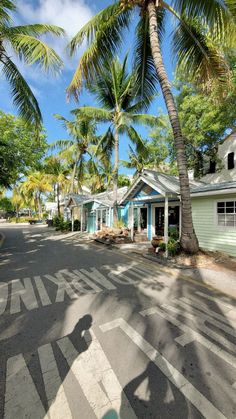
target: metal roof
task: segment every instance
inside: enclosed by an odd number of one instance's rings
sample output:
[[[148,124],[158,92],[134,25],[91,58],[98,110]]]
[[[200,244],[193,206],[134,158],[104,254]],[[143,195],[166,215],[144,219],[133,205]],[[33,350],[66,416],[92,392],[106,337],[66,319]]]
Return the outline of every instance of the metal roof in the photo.
[[[225,182],[213,184],[206,184],[198,187],[192,188],[191,189],[191,194],[193,195],[197,193],[205,193],[215,191],[220,191],[225,190],[236,189],[236,181],[232,181],[228,182]]]
[[[100,193],[92,195],[83,195],[71,194],[70,197],[76,204],[77,205],[81,205],[87,203],[93,202],[97,202],[101,206],[105,206],[110,207],[108,206],[113,206],[114,198],[114,194],[113,190],[109,190],[111,191],[107,191]],[[126,187],[121,187],[123,188],[118,188],[117,193],[117,200],[119,203],[119,201],[126,192],[128,188]]]
[[[164,173],[158,172],[153,170],[145,169],[142,172],[120,201],[121,204],[131,199],[142,189],[145,184],[147,184],[156,191],[162,196],[169,195],[178,196],[180,192],[180,186],[178,177]],[[199,186],[204,184],[198,181],[190,180],[190,189]]]

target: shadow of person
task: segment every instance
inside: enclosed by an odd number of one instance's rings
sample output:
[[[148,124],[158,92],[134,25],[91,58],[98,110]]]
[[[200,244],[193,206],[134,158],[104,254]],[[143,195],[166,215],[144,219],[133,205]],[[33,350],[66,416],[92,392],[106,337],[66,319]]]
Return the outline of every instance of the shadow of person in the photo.
[[[91,334],[89,330],[91,328],[92,324],[92,316],[88,314],[79,319],[72,332],[68,335],[67,336],[78,352],[79,353],[81,353],[88,349],[92,340],[92,338]]]
[[[74,362],[83,353],[88,350],[89,347],[92,342],[92,336],[89,330],[92,325],[92,317],[89,313],[80,318],[71,333],[52,343],[53,345],[54,355],[57,361],[60,376],[60,380],[55,380],[53,384],[50,384],[50,389],[51,399],[46,401],[45,405],[46,407],[46,411],[51,415],[55,407],[53,407],[59,393],[61,384],[65,385],[66,380],[71,371]],[[76,380],[72,373],[69,380],[71,387],[79,385]],[[68,416],[70,414],[67,412]]]
[[[180,393],[178,389],[167,379],[155,365],[151,360],[148,364],[146,369],[139,375],[132,380],[124,387],[120,412],[120,419],[128,419],[126,413],[125,406],[124,393],[128,398],[130,403],[137,417],[141,419],[152,418],[159,419],[163,418],[168,419],[175,417],[181,417],[181,419],[188,419],[188,410],[185,399]]]

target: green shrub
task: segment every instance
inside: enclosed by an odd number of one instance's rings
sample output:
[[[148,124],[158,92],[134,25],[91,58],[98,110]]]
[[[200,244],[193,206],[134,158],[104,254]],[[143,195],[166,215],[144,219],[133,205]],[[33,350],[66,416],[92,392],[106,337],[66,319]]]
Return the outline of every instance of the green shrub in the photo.
[[[179,233],[177,228],[175,227],[169,227],[169,238],[171,239],[175,239],[173,240],[177,241],[179,237]]]
[[[179,252],[180,248],[179,242],[176,240],[172,238],[170,238],[167,245],[168,253],[170,256],[174,256]]]
[[[163,241],[159,243],[159,246],[160,250],[165,251],[166,251],[166,243]]]
[[[71,231],[72,227],[72,225],[71,221],[63,221],[62,223],[61,221],[60,227],[61,231]]]
[[[64,222],[63,218],[58,216],[55,216],[53,219],[53,226],[57,228],[56,229],[60,230],[60,226],[62,222]]]

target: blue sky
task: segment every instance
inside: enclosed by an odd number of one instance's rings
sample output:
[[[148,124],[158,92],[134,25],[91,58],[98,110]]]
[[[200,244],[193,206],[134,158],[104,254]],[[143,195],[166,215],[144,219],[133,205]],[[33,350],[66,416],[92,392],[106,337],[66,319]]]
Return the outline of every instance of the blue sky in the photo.
[[[53,114],[57,113],[62,115],[67,118],[71,118],[70,111],[80,105],[95,104],[93,99],[84,91],[80,98],[79,104],[71,100],[69,103],[66,98],[66,89],[71,79],[77,63],[79,59],[79,53],[76,59],[71,60],[67,55],[65,51],[67,40],[53,39],[48,39],[48,43],[56,49],[64,61],[64,68],[60,75],[56,77],[42,73],[39,69],[26,66],[21,63],[18,64],[22,73],[30,85],[36,96],[40,105],[47,134],[49,144],[57,139],[63,139],[68,138],[66,131],[60,124],[60,122],[54,119]],[[112,3],[111,0],[95,0],[91,1],[81,0],[17,0],[18,12],[14,19],[17,24],[24,23],[51,23],[63,27],[66,31],[69,39],[96,13],[101,9]],[[6,112],[16,113],[12,105],[8,87],[0,75],[0,108]],[[169,46],[168,38],[164,40],[163,51],[164,59],[169,77],[172,79],[173,71],[173,67],[170,61]],[[165,111],[163,100],[160,94],[151,107],[149,112],[156,115],[159,108],[161,108]],[[132,33],[127,33],[125,41],[125,45],[121,51],[121,56],[128,51],[132,51]],[[122,138],[120,148],[120,159],[127,159],[128,142],[126,138]],[[121,168],[119,172],[128,173],[127,169]],[[145,135],[145,131],[139,128],[141,133]]]

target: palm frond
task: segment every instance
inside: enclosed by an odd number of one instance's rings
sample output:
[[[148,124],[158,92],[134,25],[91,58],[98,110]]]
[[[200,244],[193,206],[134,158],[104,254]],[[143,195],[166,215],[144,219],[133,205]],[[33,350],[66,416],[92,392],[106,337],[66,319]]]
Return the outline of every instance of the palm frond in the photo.
[[[107,131],[106,131],[104,135],[102,135],[98,143],[96,152],[96,156],[100,158],[102,161],[105,157],[105,159],[111,159],[114,147],[115,140],[114,137],[111,127],[109,127]]]
[[[134,127],[131,126],[127,128],[127,132],[131,141],[135,144],[136,148],[138,154],[142,154],[142,155],[147,157],[148,153],[147,144],[143,139],[137,132]]]
[[[214,41],[206,31],[206,27],[201,24],[199,20],[195,19],[189,19],[187,20],[185,16],[181,16],[181,20],[173,34],[173,53],[178,57],[177,72],[181,69],[185,72],[186,75],[192,79],[194,79],[203,84],[208,84],[217,79],[220,83],[228,85],[230,71],[219,43],[214,42]]]
[[[52,143],[49,148],[52,150],[57,149],[55,148],[59,148],[64,149],[73,145],[73,140],[66,139],[64,140],[57,140]]]
[[[79,116],[84,117],[93,118],[97,121],[104,122],[111,121],[113,117],[113,113],[111,111],[104,109],[94,107],[86,106],[73,110],[72,113],[74,114],[78,117]]]
[[[119,2],[118,2],[110,6],[100,12],[86,24],[72,40],[69,46],[71,54],[72,56],[76,49],[81,45],[85,38],[87,38],[88,47],[82,56],[67,91],[69,95],[73,94],[76,98],[80,92],[83,79],[90,82],[96,75],[97,71],[103,67],[104,61],[109,61],[112,57],[117,49],[121,45],[122,39],[122,31],[127,28],[131,17],[131,11],[122,9]]]
[[[186,0],[174,0],[172,3],[173,8],[180,16],[184,15],[188,19],[200,18],[207,26],[214,28],[215,26],[218,36],[223,35],[226,30],[229,26],[232,19],[228,6],[230,1],[231,1],[233,5],[234,0],[229,0],[229,2],[224,0],[190,0],[186,2]]]
[[[19,54],[20,58],[24,58],[25,62],[30,65],[37,63],[45,70],[50,70],[53,72],[57,72],[62,66],[62,61],[55,51],[46,44],[40,40],[29,35],[23,35],[19,34],[11,38],[11,44],[16,52]]]
[[[30,25],[21,25],[17,26],[5,27],[3,33],[5,37],[10,40],[14,37],[18,35],[26,35],[33,36],[37,37],[42,35],[49,34],[56,36],[60,36],[65,34],[65,30],[57,26],[48,24],[32,24]]]
[[[158,118],[158,117],[152,115],[146,114],[131,114],[127,112],[124,112],[122,115],[123,122],[128,124],[130,123],[146,125],[147,126],[152,127],[156,126],[157,122],[160,122]]]
[[[7,24],[12,20],[10,16],[9,12],[13,12],[16,10],[16,6],[14,1],[10,0],[1,0],[0,9],[0,21],[3,25],[3,26]]]
[[[28,123],[34,125],[37,129],[41,128],[42,115],[41,114],[38,103],[32,91],[27,83],[19,71],[16,66],[7,56],[3,56],[1,60],[3,67],[2,71],[5,76],[11,87],[11,93],[13,98],[13,102],[17,109],[21,117]]]
[[[150,43],[149,28],[149,22],[148,15],[144,14],[140,19],[136,27],[135,33],[136,35],[136,40],[134,52],[133,64],[134,70],[137,76],[137,94],[140,99],[144,101],[144,105],[148,107],[153,97],[157,92],[157,83],[158,81],[157,74],[153,59],[152,54]],[[164,24],[165,10],[159,8],[157,11],[158,26],[159,32],[159,38],[161,38],[164,31]]]

